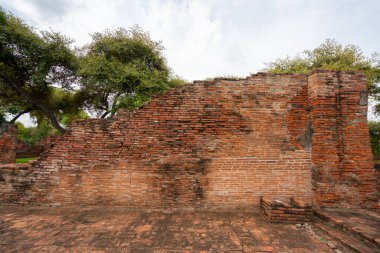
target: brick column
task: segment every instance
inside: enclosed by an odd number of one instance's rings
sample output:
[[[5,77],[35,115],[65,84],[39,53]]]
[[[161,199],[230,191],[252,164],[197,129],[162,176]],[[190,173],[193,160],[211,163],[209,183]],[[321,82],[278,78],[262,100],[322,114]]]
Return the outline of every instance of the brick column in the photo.
[[[369,133],[367,123],[367,80],[362,72],[344,71],[337,72],[333,71],[318,70],[309,76],[308,90],[313,132],[312,149],[312,156],[313,168],[312,179],[314,194],[314,204],[324,207],[376,207],[380,189],[376,183],[376,177],[369,139]]]
[[[10,163],[14,163],[16,158],[15,153],[16,153],[17,135],[17,126],[13,124],[1,124],[0,127],[0,164]]]

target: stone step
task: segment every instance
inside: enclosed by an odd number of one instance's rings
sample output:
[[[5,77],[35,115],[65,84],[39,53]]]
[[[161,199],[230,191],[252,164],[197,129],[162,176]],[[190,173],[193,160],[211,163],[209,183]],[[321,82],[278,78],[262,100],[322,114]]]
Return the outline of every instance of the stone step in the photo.
[[[321,231],[326,234],[331,238],[335,240],[339,243],[356,253],[374,253],[379,252],[378,250],[371,245],[368,245],[364,242],[349,234],[344,231],[339,230],[335,228],[321,220],[319,220],[319,221],[315,223],[315,228],[317,231]]]
[[[339,230],[343,231],[351,235],[352,235],[365,243],[370,245],[378,250],[377,252],[380,252],[380,243],[379,239],[367,234],[363,231],[359,230],[357,227],[353,226],[349,226],[342,221],[338,219],[334,218],[330,216],[326,213],[319,209],[315,209],[314,212],[315,216],[329,224]]]

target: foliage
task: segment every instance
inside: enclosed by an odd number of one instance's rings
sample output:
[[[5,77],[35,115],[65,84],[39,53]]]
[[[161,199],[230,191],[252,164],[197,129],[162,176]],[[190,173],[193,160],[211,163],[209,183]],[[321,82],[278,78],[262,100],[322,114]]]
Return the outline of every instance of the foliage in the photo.
[[[375,158],[379,158],[380,156],[380,122],[373,121],[369,121],[371,122],[368,122],[369,131],[370,135],[370,139],[372,150],[373,155]]]
[[[34,157],[30,158],[18,158],[16,159],[16,163],[20,164],[24,163],[28,163],[29,161],[38,159],[37,157]]]
[[[82,92],[88,96],[88,102],[87,106],[94,109],[102,118],[116,114],[119,109],[124,108],[128,108],[132,109],[139,106],[150,98],[155,94],[182,83],[178,77],[171,78],[170,70],[162,53],[163,48],[160,42],[153,41],[150,37],[148,33],[142,31],[137,25],[129,29],[120,28],[112,31],[109,30],[103,33],[96,33],[92,35],[92,42],[82,49],[80,60],[80,68],[81,82],[83,86]]]
[[[7,122],[5,118],[5,113],[1,111],[0,112],[0,126],[2,123],[6,123]]]
[[[174,87],[185,84],[186,82],[187,84],[187,81],[180,77],[176,75],[174,75],[170,77],[169,82],[169,87]]]
[[[69,124],[75,120],[82,119],[87,119],[91,117],[86,113],[83,111],[78,111],[74,114],[75,113],[69,114],[64,114],[60,119],[60,123],[65,126],[67,127]]]
[[[127,29],[119,29],[94,34],[92,43],[75,52],[70,48],[72,40],[58,33],[51,31],[37,32],[11,13],[7,13],[0,8],[0,123],[5,122],[6,118],[13,117],[9,122],[14,123],[21,115],[28,113],[37,121],[38,126],[34,128],[22,128],[20,138],[31,144],[46,136],[55,132],[49,124],[62,133],[70,122],[75,119],[89,117],[83,110],[84,106],[91,112],[96,111],[104,117],[113,115],[121,108],[136,108],[152,97],[154,94],[184,83],[183,79],[172,75],[165,58],[162,53],[163,48],[160,42],[153,41],[148,33],[144,32],[137,26]]]
[[[60,34],[52,31],[38,33],[32,28],[28,26],[21,20],[11,14],[6,13],[0,9],[0,108],[11,114],[17,115],[29,112],[37,112],[43,114],[55,128],[62,132],[64,131],[57,119],[57,114],[68,107],[73,108],[78,108],[79,106],[75,104],[62,103],[65,99],[59,96],[59,100],[56,100],[58,91],[56,87],[58,86],[69,91],[76,80],[75,72],[77,65],[76,56],[70,48],[71,40]]]
[[[24,142],[28,145],[33,145],[37,143],[41,140],[48,136],[53,135],[57,133],[57,130],[51,127],[49,123],[46,121],[42,121],[38,126],[34,127],[25,127],[22,123],[18,122],[16,123],[18,127],[18,139],[23,141]]]
[[[80,106],[83,102],[86,96],[80,92],[76,91],[72,91],[54,87],[49,87],[50,91],[50,95],[46,99],[45,103],[50,105],[48,106],[57,113],[55,113],[57,119],[61,125],[66,126],[74,119],[90,118],[89,116],[81,110]],[[38,124],[41,121],[46,120],[45,114],[41,111],[35,110],[29,114],[36,119]]]
[[[28,145],[33,145],[37,143],[41,140],[45,138],[59,133],[58,130],[52,127],[43,115],[39,114],[31,113],[31,117],[32,116],[37,119],[37,126],[33,127],[26,127],[20,122],[16,122],[18,129],[18,139],[23,141]],[[63,126],[68,126],[73,120],[90,118],[86,113],[82,111],[78,111],[77,113],[73,114],[63,114],[61,118],[59,118],[60,122]]]
[[[241,77],[237,76],[228,74],[227,75],[223,75],[214,77],[208,77],[204,80],[209,81],[214,81],[218,79],[238,79]]]
[[[380,80],[380,56],[378,53],[374,53],[371,57],[365,57],[361,49],[357,46],[349,44],[344,46],[336,41],[328,38],[326,41],[316,48],[312,50],[306,50],[294,57],[287,57],[284,59],[278,59],[267,64],[266,71],[276,73],[310,73],[312,70],[320,68],[334,70],[363,70],[367,76],[369,83],[369,93],[376,98],[380,92],[376,85]]]

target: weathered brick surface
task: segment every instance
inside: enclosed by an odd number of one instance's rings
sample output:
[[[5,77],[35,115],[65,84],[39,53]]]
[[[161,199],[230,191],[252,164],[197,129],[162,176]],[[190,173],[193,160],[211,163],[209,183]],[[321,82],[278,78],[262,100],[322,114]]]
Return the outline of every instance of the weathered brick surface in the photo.
[[[39,157],[44,151],[49,149],[52,145],[53,146],[55,141],[58,137],[58,135],[53,135],[55,136],[49,136],[41,140],[37,143],[33,145],[30,146],[21,140],[17,140],[16,153],[16,158],[22,158]]]
[[[0,166],[0,198],[2,203],[7,203],[28,204],[30,199],[32,186],[34,183],[36,178],[33,174],[30,164],[5,164]],[[17,200],[17,202],[14,201]]]
[[[15,162],[15,153],[17,137],[17,128],[15,125],[11,124],[1,124],[0,127],[0,164],[13,163]]]
[[[294,198],[290,198],[290,201],[285,201],[274,198],[273,199],[269,199],[261,197],[260,200],[260,208],[263,215],[269,222],[276,223],[302,223],[309,222],[313,220],[313,210],[312,206],[305,203],[301,201],[295,200]]]
[[[61,203],[122,204],[130,204],[147,206],[188,205],[248,206],[259,204],[259,195],[276,193],[290,196],[294,194],[305,199],[310,199],[310,152],[299,146],[292,145],[286,122],[294,111],[287,111],[290,105],[300,110],[301,106],[297,106],[297,96],[303,96],[302,91],[307,79],[304,75],[296,76],[258,75],[245,80],[235,81],[200,82],[193,85],[187,85],[164,94],[130,115],[121,115],[112,120],[106,121],[93,120],[77,122],[72,131],[48,155],[45,168],[52,169],[60,166],[58,173],[59,184],[52,189],[50,198]],[[308,124],[300,119],[298,127]],[[268,185],[268,178],[274,183]]]
[[[337,129],[330,128],[321,121],[326,113],[326,121],[340,116],[335,112],[324,111],[318,107],[326,102],[315,92],[320,92],[318,85],[329,87],[324,79],[336,72],[319,72],[311,76],[301,75],[258,74],[242,79],[220,79],[213,81],[201,81],[179,87],[159,96],[132,113],[125,112],[109,120],[89,119],[75,122],[64,136],[56,141],[54,146],[29,168],[28,180],[32,187],[23,193],[22,202],[70,205],[87,204],[101,205],[168,206],[214,207],[249,207],[259,205],[260,196],[269,196],[293,197],[311,203],[312,197],[311,166],[314,161],[313,172],[319,177],[314,177],[315,203],[324,205],[330,197],[323,187],[336,183],[323,178],[324,159],[329,159],[318,152],[330,152],[328,148],[341,146],[341,140],[352,131],[359,132],[364,144],[347,143],[341,161],[348,159],[356,161],[354,168],[350,161],[344,162],[352,174],[357,166],[367,165],[363,173],[371,171],[368,155],[360,155],[369,149],[368,129],[362,124],[350,124],[361,117],[353,108],[361,101],[351,100],[353,104],[339,111],[347,111],[344,117],[346,135],[335,140],[322,136],[338,133]],[[346,203],[366,203],[363,190],[375,196],[375,185],[370,192],[371,181],[359,176],[367,186],[354,188],[356,197],[350,199],[341,193],[332,203],[338,204],[345,198]],[[360,73],[347,73],[346,78],[359,81],[352,84],[360,95],[364,89],[365,81]],[[2,202],[20,202],[18,195],[10,195],[5,190],[9,180],[0,187],[2,194]],[[367,105],[358,105],[357,110],[362,110]],[[332,160],[331,166],[339,165]],[[317,140],[321,137],[326,143]],[[357,93],[349,91],[350,96]]]
[[[315,204],[327,207],[378,207],[379,195],[379,186],[377,182],[378,174],[375,170],[369,140],[369,134],[367,124],[367,105],[366,90],[367,80],[362,72],[337,72],[320,70],[309,77],[309,92],[311,111],[311,118],[314,132],[312,145],[313,149],[312,155],[313,165],[313,187]]]

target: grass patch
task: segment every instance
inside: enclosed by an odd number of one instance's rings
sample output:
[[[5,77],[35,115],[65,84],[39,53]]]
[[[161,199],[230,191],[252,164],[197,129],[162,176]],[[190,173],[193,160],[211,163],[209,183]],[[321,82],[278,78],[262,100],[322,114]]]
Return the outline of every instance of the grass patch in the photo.
[[[34,157],[30,158],[18,158],[16,159],[16,163],[27,163],[31,160],[35,160],[39,157]]]

